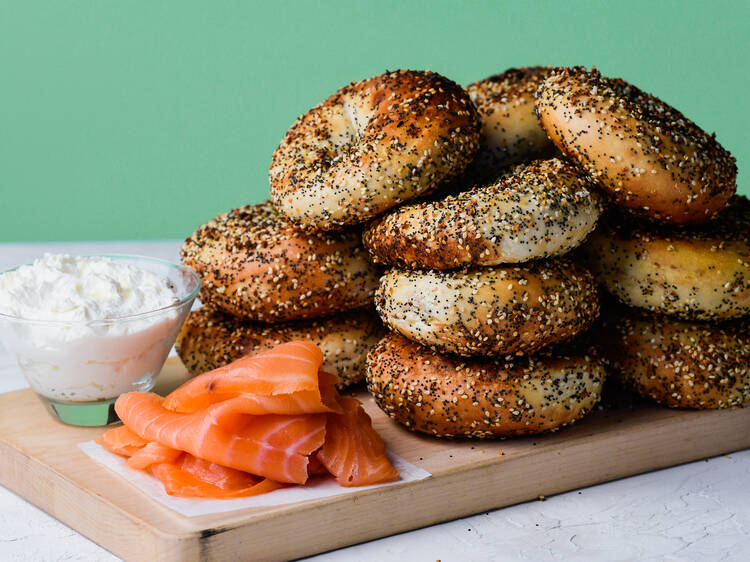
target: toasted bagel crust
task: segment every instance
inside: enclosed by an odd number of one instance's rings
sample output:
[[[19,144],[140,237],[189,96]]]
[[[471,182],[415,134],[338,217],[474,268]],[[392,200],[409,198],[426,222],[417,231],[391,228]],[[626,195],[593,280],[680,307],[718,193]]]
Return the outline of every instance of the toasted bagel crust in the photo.
[[[461,174],[471,161],[479,147],[479,122],[477,113],[468,95],[459,85],[433,72],[398,70],[348,85],[300,117],[292,126],[273,155],[270,168],[271,195],[278,208],[294,221],[316,230],[329,230],[362,222],[402,202],[435,189]]]
[[[201,301],[248,320],[273,322],[320,317],[332,313],[370,306],[379,275],[362,247],[359,232],[311,233],[303,231],[282,216],[268,201],[260,204],[242,207],[220,215],[200,227],[186,241],[181,250],[182,262],[196,270],[202,281]]]
[[[568,259],[533,262],[522,266],[491,267],[473,270],[449,272],[421,270],[391,270],[382,277],[375,297],[376,307],[383,321],[393,329],[409,338],[440,351],[468,356],[475,355],[503,356],[510,353],[531,353],[547,345],[567,340],[588,327],[599,314],[598,294],[592,275],[583,267]]]
[[[602,209],[601,197],[586,179],[570,164],[557,158],[519,165],[490,184],[434,201],[405,205],[377,219],[364,230],[363,241],[375,262],[409,268],[452,269],[474,265],[495,265],[503,263],[515,263],[564,254],[582,243],[594,228]]]
[[[737,170],[735,160],[715,139],[671,106],[620,79],[603,77],[595,68],[589,71],[581,67],[557,70],[543,82],[536,95],[535,106],[541,125],[560,150],[584,169],[590,177],[610,194],[614,202],[630,211],[660,222],[675,224],[696,224],[709,221],[721,211],[735,191]]]
[[[584,416],[598,401],[605,376],[604,370],[597,360],[589,356],[515,357],[503,359],[463,359],[439,354],[398,334],[389,334],[368,353],[366,375],[368,387],[381,409],[391,417],[411,430],[442,437],[506,437],[535,434],[558,429]]]
[[[634,220],[616,213],[604,217],[584,248],[593,272],[605,289],[625,304],[683,318],[704,319],[730,319],[750,314],[750,202],[745,196],[735,196],[722,214],[712,222],[696,228],[671,228]]]
[[[477,109],[481,122],[481,142],[479,152],[470,167],[469,174],[477,178],[493,178],[501,170],[511,165],[556,154],[556,148],[540,125],[534,111],[534,95],[539,86],[553,71],[554,67],[537,66],[535,67],[511,68],[504,72],[470,84],[466,89]]]
[[[731,407],[750,401],[750,321],[744,319],[720,324],[682,321],[654,314],[617,309],[617,314],[607,314],[599,354],[608,366],[608,372],[624,385],[644,397],[673,408],[711,409]]]
[[[364,378],[365,359],[367,352],[386,332],[376,315],[366,310],[343,313],[323,319],[296,321],[283,324],[267,325],[245,321],[206,306],[190,313],[177,338],[176,346],[179,356],[191,374],[196,375],[225,365],[244,355],[270,349],[284,342],[303,339],[310,340],[322,349],[325,359],[322,369],[339,377],[339,387],[344,387],[361,382]]]

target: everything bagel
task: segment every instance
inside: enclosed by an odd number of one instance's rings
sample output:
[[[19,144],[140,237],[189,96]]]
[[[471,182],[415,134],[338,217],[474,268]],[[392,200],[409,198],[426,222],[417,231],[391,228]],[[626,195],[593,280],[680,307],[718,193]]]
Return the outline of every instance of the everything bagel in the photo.
[[[479,122],[476,110],[466,92],[451,80],[429,71],[398,70],[348,85],[300,117],[292,126],[273,155],[270,168],[271,195],[278,208],[292,220],[314,230],[330,230],[362,222],[402,202],[435,189],[463,172],[474,156],[479,147]]]
[[[542,357],[513,357],[502,359],[466,359],[441,355],[398,334],[389,334],[368,353],[366,376],[368,387],[379,407],[391,417],[411,430],[442,437],[506,437],[535,434],[554,430],[572,423],[590,411],[599,399],[605,374],[601,364],[591,356],[581,355]]]
[[[575,167],[559,158],[519,165],[490,184],[434,201],[403,206],[375,220],[364,232],[363,241],[375,262],[409,268],[450,269],[474,265],[482,266],[521,262],[564,254],[582,243],[594,228],[602,209],[601,197]]]
[[[709,221],[721,211],[735,191],[737,170],[734,158],[715,139],[671,106],[620,79],[603,77],[597,70],[574,67],[555,71],[543,82],[536,95],[535,107],[541,125],[560,150],[584,169],[591,179],[604,188],[618,205],[652,220],[674,224],[697,224]]]
[[[725,408],[742,404],[750,400],[750,322],[746,319],[718,324],[703,322],[680,321],[659,315],[629,310],[616,309],[617,314],[607,314],[599,353],[613,376],[621,383],[644,397],[670,407],[700,409]]]
[[[553,71],[554,67],[538,66],[534,67],[512,68],[504,72],[473,83],[466,88],[479,113],[481,124],[482,137],[479,151],[470,168],[469,174],[478,178],[492,179],[505,167],[522,162],[553,155],[556,151],[555,146],[540,125],[534,111],[534,95],[539,86]]]
[[[684,318],[703,319],[720,319],[735,318],[750,314],[750,202],[745,196],[735,196],[721,215],[710,223],[689,229],[663,226],[614,213],[605,216],[584,247],[592,270],[605,289],[627,305]]]
[[[465,271],[391,270],[382,277],[375,298],[376,308],[385,323],[408,338],[443,352],[468,356],[475,355],[503,356],[512,353],[530,353],[549,345],[567,340],[588,327],[599,315],[598,293],[593,277],[585,268],[567,259],[531,262],[523,266],[500,266]]]
[[[281,215],[268,201],[260,204],[242,207],[220,215],[198,229],[186,241],[181,250],[182,262],[196,270],[202,281],[201,301],[248,320],[268,322],[277,322],[305,318],[312,318],[371,305],[379,274],[367,258],[366,250],[362,249],[359,232],[315,233],[304,232]]]

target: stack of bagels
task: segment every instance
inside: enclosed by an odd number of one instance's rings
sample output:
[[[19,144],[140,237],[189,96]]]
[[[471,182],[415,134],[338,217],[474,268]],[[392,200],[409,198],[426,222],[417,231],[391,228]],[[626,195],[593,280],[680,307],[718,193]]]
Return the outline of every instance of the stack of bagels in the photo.
[[[629,84],[583,68],[532,67],[512,70],[463,87],[433,72],[399,70],[347,85],[295,121],[273,155],[270,168],[271,201],[236,209],[200,227],[183,246],[182,259],[201,275],[203,308],[192,313],[177,343],[180,356],[193,372],[217,366],[245,353],[282,341],[306,336],[321,344],[326,355],[343,386],[363,379],[382,410],[409,429],[441,437],[504,437],[556,430],[586,415],[597,404],[606,372],[641,394],[671,406],[705,408],[737,405],[750,399],[750,345],[745,318],[750,310],[750,204],[736,192],[736,162],[718,142],[673,108]],[[389,333],[371,316],[372,302]],[[598,284],[612,294],[600,302]]]
[[[530,434],[557,429],[582,417],[598,402],[605,371],[594,355],[570,345],[562,346],[591,325],[600,314],[596,283],[588,269],[569,257],[569,252],[581,245],[596,226],[604,201],[586,178],[572,164],[560,158],[534,116],[534,92],[553,71],[550,67],[513,70],[468,86],[467,94],[476,108],[480,147],[463,179],[464,189],[437,199],[406,204],[368,223],[363,240],[374,261],[388,267],[376,292],[376,309],[392,331],[369,353],[367,369],[367,384],[377,403],[388,414],[411,429],[439,436],[486,437]]]

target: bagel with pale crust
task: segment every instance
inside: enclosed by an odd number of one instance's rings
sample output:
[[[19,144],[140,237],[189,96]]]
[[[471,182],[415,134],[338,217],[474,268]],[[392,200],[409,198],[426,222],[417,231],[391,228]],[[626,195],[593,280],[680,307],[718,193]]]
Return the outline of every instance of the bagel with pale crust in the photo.
[[[553,431],[578,420],[593,408],[599,398],[605,374],[601,363],[590,355],[528,356],[496,359],[478,358],[466,359],[437,353],[393,332],[379,342],[368,354],[366,375],[368,388],[380,408],[391,417],[411,430],[441,437],[469,437],[476,438],[521,436]]]
[[[698,227],[686,228],[669,227],[633,219],[618,213],[607,214],[585,245],[584,250],[594,275],[607,291],[627,305],[688,319],[723,319],[736,318],[750,314],[750,202],[746,197],[738,195],[732,199],[724,212],[712,222]]]
[[[325,318],[267,325],[242,320],[217,310],[205,306],[197,310],[190,312],[179,334],[175,345],[181,360],[192,375],[203,373],[225,365],[244,355],[270,349],[282,343],[297,340],[309,340],[319,346],[325,358],[322,369],[338,377],[340,388],[359,383],[364,379],[365,360],[367,352],[385,333],[384,327],[375,314],[367,310],[352,311]]]
[[[458,271],[404,270],[392,269],[382,277],[375,298],[376,307],[383,321],[394,330],[413,340],[443,352],[468,356],[477,355],[502,356],[512,353],[531,353],[548,345],[565,341],[586,329],[597,318],[599,311],[597,288],[590,271],[568,259],[533,262],[520,266],[501,266]]]
[[[479,146],[479,122],[476,110],[466,92],[454,82],[430,71],[400,70],[379,75],[344,87],[299,118],[291,127],[273,155],[270,167],[271,195],[278,208],[293,221],[315,230],[330,230],[363,222],[398,204],[438,188],[461,174],[472,160]]]
[[[612,376],[624,386],[635,391],[643,397],[674,408],[709,409],[737,406],[750,401],[750,321],[746,319],[717,323],[676,320],[665,316],[617,307],[606,315],[599,353]]]
[[[563,254],[580,245],[594,228],[602,209],[602,200],[597,191],[574,166],[562,160],[550,159],[518,165],[492,183],[434,201],[404,205],[375,220],[364,230],[363,241],[375,262],[408,268],[451,269],[478,265],[482,266],[522,262]]]
[[[708,134],[677,110],[655,97],[620,79],[604,77],[595,69],[588,71],[581,66],[556,70],[542,84],[536,94],[535,107],[540,123],[550,138],[564,154],[574,161],[623,208],[654,221],[679,225],[704,223],[715,217],[724,207],[735,191],[737,170],[735,159],[719,144],[714,135]]]
[[[240,317],[253,321],[276,322],[325,316],[332,313],[370,306],[379,275],[361,245],[361,235],[357,230],[332,233],[313,233],[304,231],[289,221],[268,202],[245,206],[220,215],[200,227],[186,241],[181,250],[182,262],[195,270],[202,279],[201,301]]]
[[[481,122],[481,140],[479,152],[470,167],[469,175],[481,179],[492,179],[503,169],[514,164],[555,155],[557,149],[539,123],[534,110],[534,96],[541,83],[552,73],[554,67],[537,66],[509,69],[504,72],[470,84],[466,89],[477,109]]]

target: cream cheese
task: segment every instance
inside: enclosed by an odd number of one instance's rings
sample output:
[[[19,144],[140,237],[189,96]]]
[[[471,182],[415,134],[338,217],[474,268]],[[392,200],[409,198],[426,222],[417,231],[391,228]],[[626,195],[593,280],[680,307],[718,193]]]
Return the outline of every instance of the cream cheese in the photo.
[[[178,301],[176,293],[167,280],[153,273],[126,263],[121,263],[106,257],[84,257],[47,253],[32,264],[23,266],[0,276],[0,313],[27,319],[53,321],[92,321],[119,318],[163,308]]]
[[[12,318],[0,317],[0,334],[7,346],[15,352],[20,366],[33,389],[47,398],[72,402],[84,402],[111,399],[131,390],[149,390],[170,349],[184,316],[175,307],[156,314],[137,315],[168,307],[179,301],[176,290],[167,278],[115,258],[47,254],[33,263],[0,275],[0,312]]]

